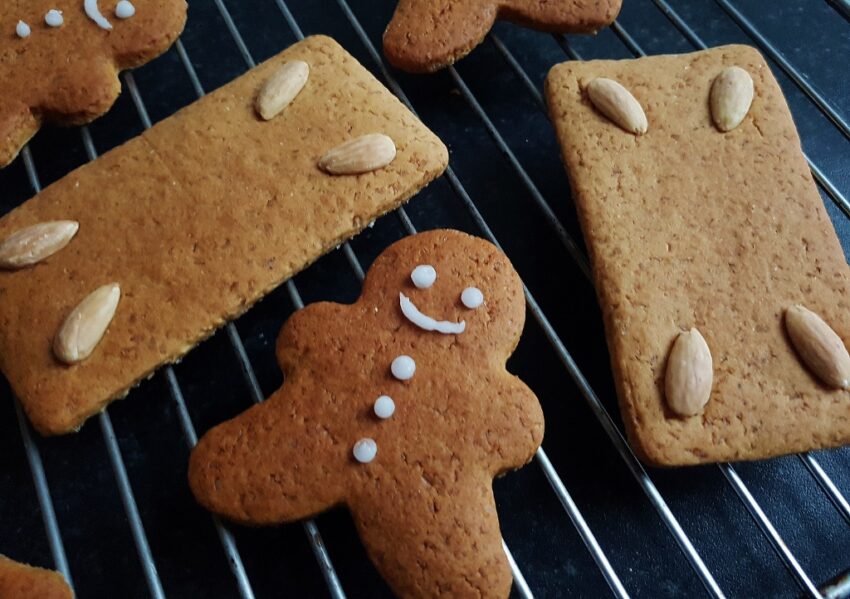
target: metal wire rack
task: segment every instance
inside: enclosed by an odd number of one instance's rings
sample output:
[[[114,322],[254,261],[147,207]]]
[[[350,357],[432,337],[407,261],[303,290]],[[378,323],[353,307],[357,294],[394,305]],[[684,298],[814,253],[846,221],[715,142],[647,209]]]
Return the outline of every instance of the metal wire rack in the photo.
[[[822,597],[819,585],[850,565],[850,452],[845,450],[799,455],[763,463],[661,471],[644,468],[626,444],[618,419],[586,256],[545,112],[540,84],[549,66],[566,59],[639,56],[738,41],[759,46],[780,78],[801,130],[808,160],[846,250],[850,241],[847,163],[850,135],[848,97],[824,92],[829,72],[799,67],[821,58],[784,44],[764,7],[783,13],[771,2],[627,0],[619,21],[594,38],[548,36],[502,25],[464,62],[432,77],[413,77],[388,70],[379,51],[381,32],[393,8],[364,1],[192,0],[188,30],[164,58],[122,78],[127,94],[103,120],[74,132],[44,131],[0,177],[0,210],[7,211],[42,187],[36,156],[51,179],[125,139],[245,69],[310,32],[335,36],[452,147],[452,164],[443,178],[405,207],[292,280],[234,324],[98,417],[100,434],[91,423],[76,437],[44,440],[34,436],[7,388],[9,418],[0,420],[0,452],[7,456],[0,471],[0,552],[61,570],[82,596],[136,596],[380,596],[389,593],[369,567],[346,515],[333,514],[296,526],[262,532],[229,527],[195,507],[185,488],[185,458],[198,433],[245,408],[244,391],[257,403],[279,384],[272,342],[285,316],[309,299],[354,299],[368,263],[394,238],[439,225],[463,228],[503,245],[523,276],[531,323],[511,365],[540,395],[547,417],[547,438],[533,465],[495,484],[516,596],[747,596]],[[785,8],[823,29],[822,52],[850,53],[850,7],[845,0],[793,0]]]

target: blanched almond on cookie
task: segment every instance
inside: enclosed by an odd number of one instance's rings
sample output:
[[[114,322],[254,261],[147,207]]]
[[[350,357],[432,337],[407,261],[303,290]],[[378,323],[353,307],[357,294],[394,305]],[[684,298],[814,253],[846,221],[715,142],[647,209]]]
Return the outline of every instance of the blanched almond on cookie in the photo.
[[[754,94],[754,86],[752,78],[746,70],[736,66],[725,68],[715,79],[710,90],[710,105],[713,122],[721,132],[727,132],[736,128],[743,121],[751,106]]]
[[[291,103],[304,87],[309,77],[309,67],[307,63],[299,60],[284,63],[266,80],[257,97],[255,104],[256,112],[265,120],[272,119]]]
[[[785,325],[789,336],[800,358],[812,372],[826,384],[832,387],[844,389],[850,388],[850,356],[842,340],[828,324],[817,314],[800,305],[794,305],[785,311]]]
[[[50,221],[37,224],[17,231],[0,244],[0,269],[18,269],[33,265],[61,250],[69,243],[79,229],[79,222],[66,220],[64,221]]]
[[[114,316],[120,297],[120,289],[117,283],[101,286],[90,294],[75,307],[62,324],[54,340],[54,353],[59,360],[67,364],[75,364],[85,359],[91,354],[102,338]]]
[[[613,80],[605,78],[596,78],[589,82],[586,87],[587,96],[596,109],[617,125],[628,132],[639,135],[647,132],[648,126],[646,115],[641,105],[629,91],[619,83]]]
[[[366,173],[383,167],[391,163],[396,155],[396,148],[392,139],[386,135],[377,133],[362,136],[349,141],[329,151],[320,159],[318,164],[321,169],[331,174],[341,175]]]
[[[701,413],[710,397],[713,378],[713,363],[708,345],[697,329],[691,327],[690,331],[680,333],[673,345],[668,358],[665,385],[666,399],[669,407],[680,416],[692,416]]]

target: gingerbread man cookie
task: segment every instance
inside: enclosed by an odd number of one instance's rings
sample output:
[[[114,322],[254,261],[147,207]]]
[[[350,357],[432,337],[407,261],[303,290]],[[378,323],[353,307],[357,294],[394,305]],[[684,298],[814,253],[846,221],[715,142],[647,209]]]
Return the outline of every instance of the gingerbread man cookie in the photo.
[[[0,168],[9,164],[45,121],[66,125],[84,124],[105,113],[112,105],[120,92],[119,71],[144,64],[168,49],[183,29],[186,17],[186,4],[183,0],[65,0],[4,0],[0,5],[0,105]]]
[[[0,598],[43,599],[73,599],[74,595],[61,573],[16,562],[0,554]]]
[[[609,25],[619,13],[622,0],[550,0],[546,2],[535,0],[401,0],[383,37],[384,51],[389,61],[396,67],[412,72],[432,72],[452,64],[466,55],[483,40],[498,18],[540,30],[561,33],[591,33]]]
[[[349,508],[370,557],[397,595],[408,597],[507,597],[512,577],[502,546],[491,479],[528,462],[543,440],[543,413],[533,392],[504,368],[520,337],[526,315],[522,283],[506,256],[489,243],[456,231],[438,230],[406,238],[392,245],[376,260],[365,280],[362,295],[355,304],[316,303],[290,317],[277,342],[278,361],[286,375],[285,383],[269,400],[210,430],[192,452],[188,480],[198,501],[212,511],[237,522],[254,525],[280,524],[312,516],[336,506]]]

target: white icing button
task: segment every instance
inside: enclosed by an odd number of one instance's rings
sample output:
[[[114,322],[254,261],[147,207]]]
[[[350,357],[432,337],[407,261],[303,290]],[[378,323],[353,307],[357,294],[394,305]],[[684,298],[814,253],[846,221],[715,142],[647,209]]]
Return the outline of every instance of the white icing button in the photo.
[[[63,14],[62,11],[55,9],[50,9],[46,14],[44,19],[46,24],[51,27],[60,27],[64,22]]]
[[[115,11],[115,17],[122,19],[126,19],[131,17],[135,15],[136,10],[134,5],[128,0],[120,0],[116,6]]]
[[[377,398],[374,404],[374,412],[376,416],[382,419],[390,418],[394,414],[395,408],[394,401],[389,396],[383,395]]]
[[[23,21],[19,20],[16,26],[16,34],[21,38],[27,38],[31,33],[31,29],[29,25]]]
[[[391,371],[394,377],[399,380],[408,380],[413,377],[416,369],[416,365],[413,359],[409,356],[405,355],[401,355],[394,359],[391,365]]]
[[[473,287],[469,287],[464,289],[461,295],[461,300],[464,306],[470,309],[475,309],[482,305],[484,298],[483,293],[477,288]]]
[[[420,289],[431,287],[435,282],[437,274],[433,266],[429,265],[420,265],[415,267],[411,274],[411,279],[415,286]]]
[[[361,463],[369,463],[374,459],[377,453],[377,444],[372,438],[362,438],[355,443],[353,447],[353,455],[356,460]]]

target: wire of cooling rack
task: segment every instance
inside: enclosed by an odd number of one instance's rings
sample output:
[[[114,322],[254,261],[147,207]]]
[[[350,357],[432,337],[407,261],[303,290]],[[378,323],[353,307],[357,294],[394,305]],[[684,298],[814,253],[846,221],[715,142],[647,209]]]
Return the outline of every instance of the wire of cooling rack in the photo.
[[[568,372],[578,385],[609,437],[673,535],[710,594],[719,597],[724,595],[648,475],[629,449],[618,429],[568,352],[527,287],[525,293],[531,310]],[[107,413],[100,416],[105,440],[151,595],[157,597],[164,596],[119,450]],[[520,178],[568,251],[585,274],[589,274],[586,258],[572,239],[456,70],[452,68],[450,74]],[[614,593],[624,598],[627,593],[557,473],[541,448],[537,461]],[[56,566],[70,579],[67,562],[40,456],[16,402],[21,432]],[[720,465],[724,474],[769,538],[773,530],[774,547],[785,545],[731,465]],[[413,110],[409,100],[391,74],[346,1],[337,0],[389,86]],[[214,523],[243,597],[254,597],[235,542],[227,529],[214,519]],[[315,524],[308,521],[305,528],[331,593],[336,597],[345,597]],[[850,522],[847,502],[812,455],[804,454],[801,459],[843,516]],[[231,323],[227,328],[228,336],[254,400],[262,401],[262,393],[236,327]],[[198,440],[175,374],[171,367],[166,367],[165,373],[187,443],[191,446]],[[483,233],[498,245],[497,240],[469,195],[450,168],[445,176]],[[214,0],[248,66],[253,66],[254,61],[222,0]],[[543,99],[528,76],[497,37],[493,36],[492,41],[538,101]],[[785,546],[785,560],[803,590],[813,597],[821,596]],[[202,97],[204,91],[182,43],[177,41],[176,49],[195,91]],[[148,128],[151,124],[132,75],[127,73],[124,78],[144,125]],[[815,177],[837,204],[842,205],[843,196],[810,160]],[[505,546],[519,592],[526,597],[531,597],[530,588],[509,551]],[[283,0],[274,0],[298,39],[303,38],[303,33]],[[40,186],[29,148],[23,151],[23,159],[34,190],[39,192]],[[351,247],[345,243],[342,251],[356,275],[362,280],[363,270]],[[643,51],[618,23],[613,28],[626,46],[639,56]],[[833,110],[832,121],[846,136],[846,124],[828,103],[821,106],[813,95],[806,94],[823,111]],[[399,208],[397,215],[407,232],[412,235],[416,230],[404,210]],[[303,304],[294,283],[289,281],[287,289],[294,306],[299,309]],[[82,128],[83,141],[91,160],[96,154],[88,130]],[[653,0],[672,21],[675,11],[662,9],[663,0]],[[744,28],[759,43],[765,40],[756,30]],[[844,0],[827,0],[840,11]],[[718,0],[721,6],[732,4]],[[569,51],[564,38],[562,46]]]

